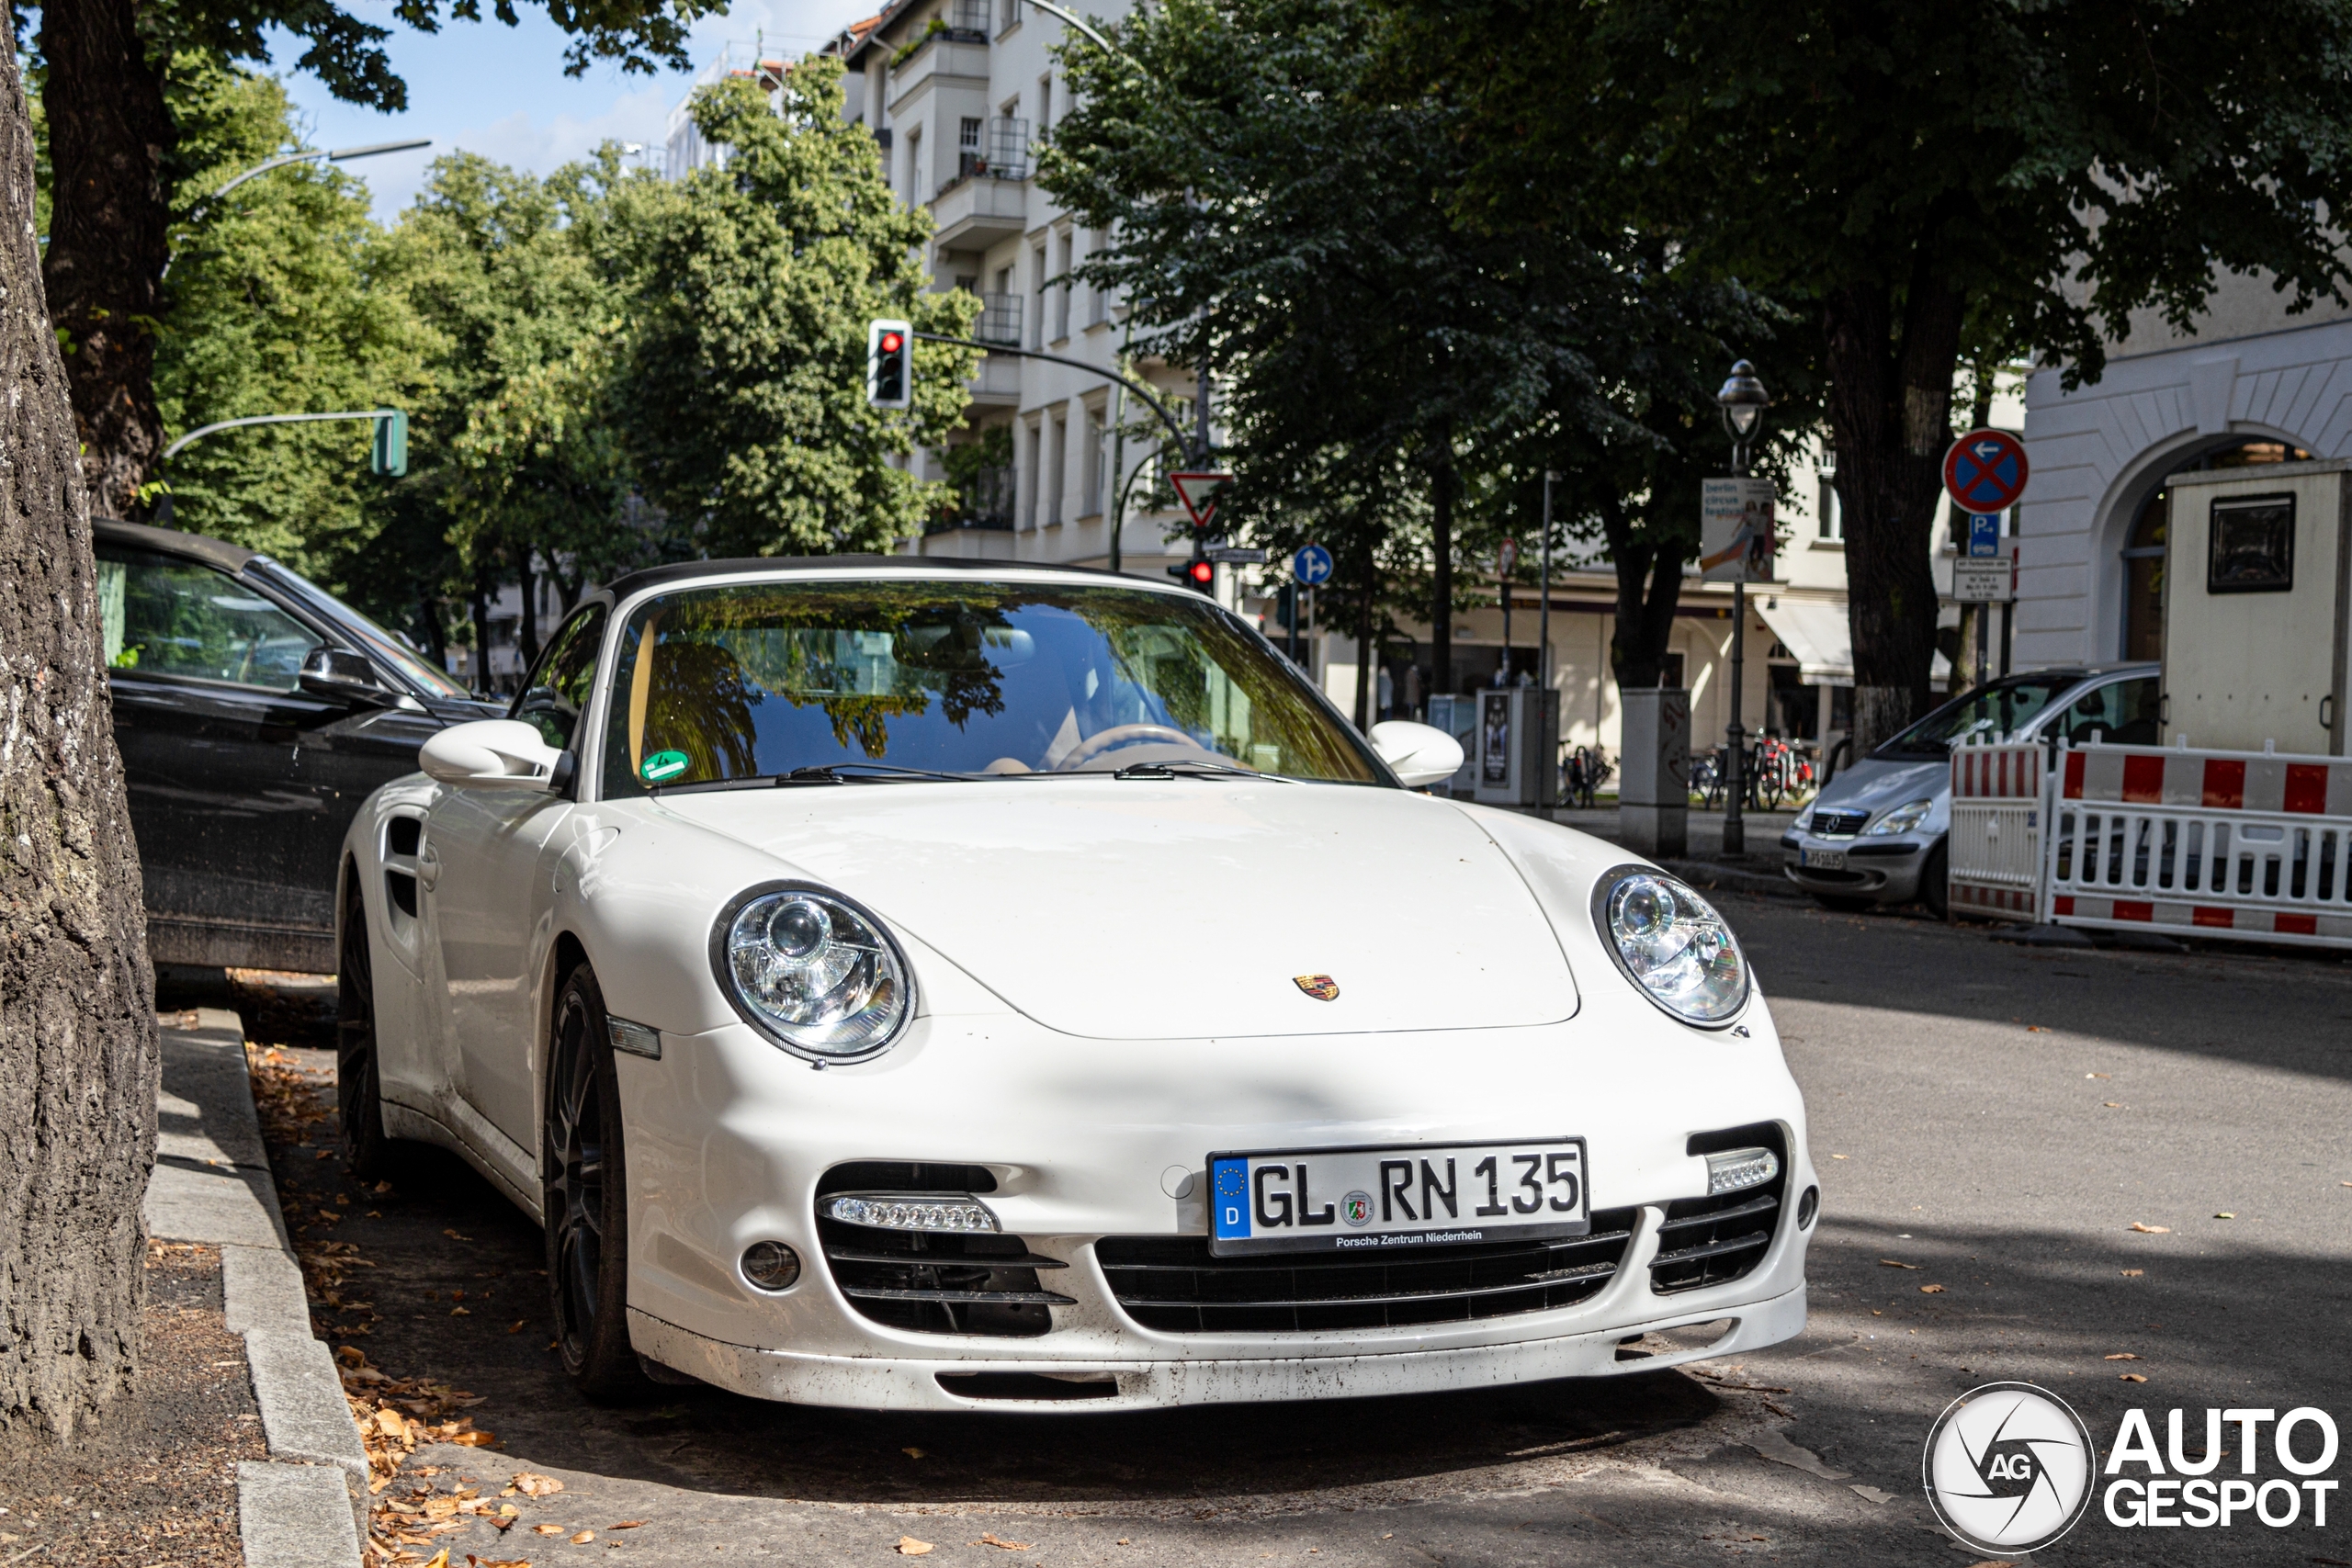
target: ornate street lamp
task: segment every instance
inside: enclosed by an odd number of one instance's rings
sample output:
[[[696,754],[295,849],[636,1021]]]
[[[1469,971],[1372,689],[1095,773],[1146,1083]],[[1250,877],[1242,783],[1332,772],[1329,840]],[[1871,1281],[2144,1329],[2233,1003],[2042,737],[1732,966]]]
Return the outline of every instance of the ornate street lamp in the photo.
[[[1743,800],[1746,786],[1745,733],[1742,719],[1744,676],[1745,588],[1747,559],[1744,556],[1734,583],[1735,598],[1729,696],[1729,720],[1726,729],[1725,808],[1722,852],[1726,856],[1745,855]],[[1732,467],[1734,477],[1747,477],[1748,446],[1760,431],[1764,414],[1772,400],[1749,361],[1737,360],[1715,398],[1733,446]]]

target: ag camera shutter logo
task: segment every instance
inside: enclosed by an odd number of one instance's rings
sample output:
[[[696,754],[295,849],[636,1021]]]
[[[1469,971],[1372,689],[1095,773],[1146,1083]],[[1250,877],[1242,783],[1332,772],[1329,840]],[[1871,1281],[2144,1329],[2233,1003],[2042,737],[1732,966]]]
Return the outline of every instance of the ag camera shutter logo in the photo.
[[[1924,1490],[1941,1524],[1965,1545],[1990,1553],[2026,1553],[2052,1544],[2078,1523],[2091,1500],[2097,1459],[2086,1427],[2070,1407],[2049,1392],[2026,1382],[1999,1382],[1973,1389],[1942,1412],[1928,1434],[1923,1463]]]

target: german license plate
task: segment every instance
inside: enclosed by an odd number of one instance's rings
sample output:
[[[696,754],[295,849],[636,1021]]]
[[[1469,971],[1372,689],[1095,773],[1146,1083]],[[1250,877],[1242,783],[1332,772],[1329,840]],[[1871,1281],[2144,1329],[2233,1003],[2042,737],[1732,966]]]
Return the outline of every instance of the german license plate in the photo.
[[[1847,854],[1845,850],[1806,846],[1799,849],[1799,864],[1804,867],[1826,870],[1845,870],[1847,863]]]
[[[1208,1165],[1211,1197],[1211,1253],[1218,1257],[1299,1251],[1382,1251],[1398,1248],[1586,1235],[1590,1228],[1586,1146],[1582,1137],[1562,1137],[1445,1146],[1372,1146],[1211,1155]]]

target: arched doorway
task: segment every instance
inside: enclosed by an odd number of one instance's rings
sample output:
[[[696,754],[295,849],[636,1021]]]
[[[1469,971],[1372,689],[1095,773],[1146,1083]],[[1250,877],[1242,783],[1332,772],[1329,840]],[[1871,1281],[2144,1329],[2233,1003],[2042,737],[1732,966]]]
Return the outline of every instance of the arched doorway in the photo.
[[[2165,528],[2168,517],[2168,488],[2160,488],[2141,506],[2121,548],[2125,598],[2121,655],[2125,660],[2156,661],[2163,657],[2165,606]],[[2243,439],[2214,448],[2193,460],[2168,465],[2169,472],[2195,471],[2311,460],[2311,452],[2273,439]]]

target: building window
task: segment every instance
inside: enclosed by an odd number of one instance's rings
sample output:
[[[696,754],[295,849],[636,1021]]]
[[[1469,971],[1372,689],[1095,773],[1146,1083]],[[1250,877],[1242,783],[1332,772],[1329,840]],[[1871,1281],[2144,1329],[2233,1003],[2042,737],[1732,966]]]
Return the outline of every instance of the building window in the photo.
[[[910,206],[927,199],[923,175],[922,130],[920,127],[910,129],[907,141],[907,169],[908,175],[907,199]]]
[[[1084,412],[1082,430],[1084,445],[1081,454],[1083,502],[1080,515],[1099,515],[1103,510],[1103,425],[1102,410],[1090,406]]]
[[[1107,291],[1098,287],[1090,287],[1087,291],[1088,308],[1085,320],[1089,327],[1103,324],[1107,319]],[[1091,258],[1100,247],[1094,235],[1090,231],[1085,248],[1086,254]]]
[[[983,119],[978,117],[962,117],[959,121],[958,148],[958,178],[967,178],[983,170],[985,161],[982,151]]]
[[[1033,253],[1033,286],[1032,294],[1035,305],[1034,317],[1030,341],[1026,346],[1033,348],[1043,348],[1046,310],[1046,287],[1047,268],[1046,251],[1040,245]]]
[[[1048,486],[1046,510],[1046,525],[1057,526],[1062,523],[1067,460],[1068,423],[1066,418],[1058,417],[1052,421],[1051,439],[1047,452],[1046,482]]]
[[[1033,423],[1026,428],[1025,453],[1025,468],[1028,481],[1023,506],[1023,528],[1034,530],[1037,525],[1038,498],[1044,477],[1040,460],[1041,429],[1039,424]]]
[[[1843,541],[1843,523],[1841,503],[1832,479],[1826,476],[1819,482],[1817,510],[1818,538],[1826,541]]]
[[[1022,18],[1022,0],[1001,0],[1000,30],[1009,30],[1019,24]]]
[[[1069,331],[1070,298],[1073,286],[1069,275],[1074,264],[1072,236],[1067,231],[1058,237],[1059,276],[1061,280],[1056,291],[1055,314],[1055,337],[1057,341],[1067,339]]]
[[[1040,76],[1038,85],[1037,138],[1042,142],[1049,140],[1053,122],[1052,92],[1052,80],[1049,74]]]

